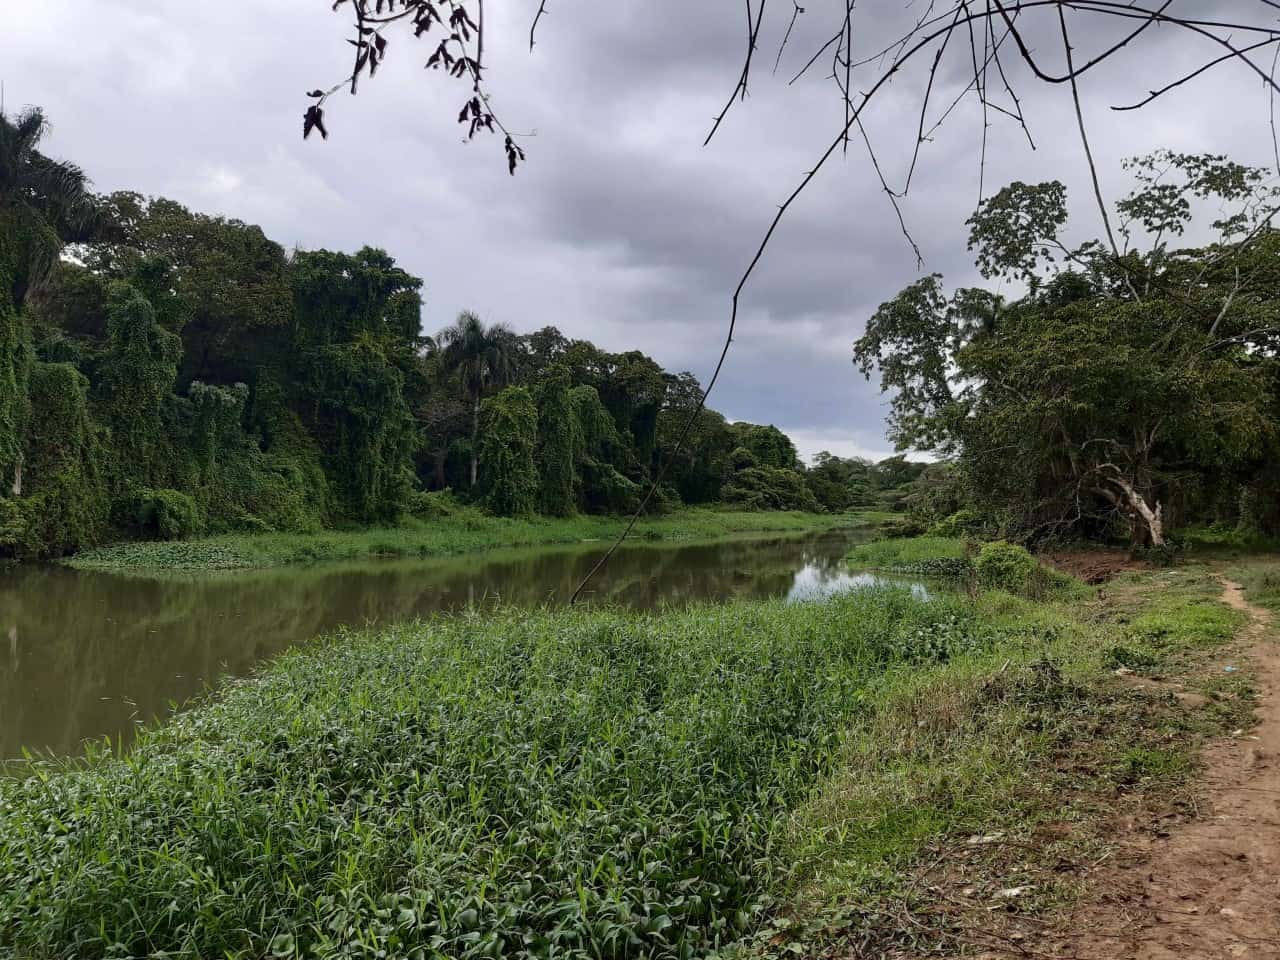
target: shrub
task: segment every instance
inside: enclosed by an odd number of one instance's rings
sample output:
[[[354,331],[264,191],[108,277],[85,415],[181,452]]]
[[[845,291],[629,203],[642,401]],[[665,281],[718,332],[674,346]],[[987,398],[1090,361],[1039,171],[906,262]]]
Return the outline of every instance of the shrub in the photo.
[[[928,535],[932,537],[942,537],[955,538],[980,534],[987,526],[986,520],[974,510],[968,509],[962,509],[935,523],[928,529]]]
[[[140,488],[125,497],[123,501],[117,503],[116,516],[141,535],[165,540],[182,539],[199,534],[203,530],[204,524],[199,506],[192,497],[180,491],[162,488],[156,489]]]
[[[1013,593],[1027,593],[1034,585],[1040,565],[1036,559],[1023,547],[1003,541],[996,541],[983,545],[973,564],[980,584],[989,589],[1001,589]]]
[[[901,516],[883,522],[880,526],[880,533],[887,538],[913,538],[923,536],[926,532],[926,527],[920,520],[907,516]]]
[[[451,490],[446,489],[442,491],[416,491],[407,498],[406,513],[414,518],[427,521],[442,519],[456,513],[460,506],[455,499]]]

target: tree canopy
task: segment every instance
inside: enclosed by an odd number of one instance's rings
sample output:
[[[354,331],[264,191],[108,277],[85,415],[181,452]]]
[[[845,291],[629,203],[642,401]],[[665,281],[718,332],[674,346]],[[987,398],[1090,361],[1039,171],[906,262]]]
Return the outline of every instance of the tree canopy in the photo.
[[[0,266],[13,281],[0,289],[0,477],[0,557],[65,553],[104,539],[186,536],[232,530],[307,530],[338,523],[394,523],[409,515],[430,516],[422,498],[438,491],[507,515],[634,511],[665,463],[672,469],[651,507],[726,502],[762,509],[843,509],[859,500],[852,478],[827,472],[818,497],[789,437],[774,426],[729,423],[715,411],[702,411],[691,442],[675,442],[705,393],[691,373],[672,373],[638,350],[612,352],[548,326],[524,334],[466,311],[431,337],[423,333],[424,284],[381,249],[286,251],[254,225],[191,211],[172,201],[125,191],[94,197],[77,168],[48,161],[33,150],[44,121],[36,114],[4,122],[0,179]]]
[[[986,289],[961,289],[947,296],[937,275],[924,277],[878,308],[854,349],[855,362],[866,375],[878,370],[884,389],[892,392],[890,428],[898,447],[932,450],[955,458],[973,501],[1018,537],[1104,535],[1117,527],[1127,529],[1135,545],[1164,546],[1169,528],[1193,519],[1238,520],[1239,504],[1272,487],[1280,432],[1280,301],[1277,297],[1280,236],[1270,225],[1280,200],[1264,173],[1215,155],[1183,155],[1164,151],[1128,162],[1137,186],[1115,209],[1124,246],[1118,259],[1102,241],[1069,248],[1059,239],[1066,217],[1066,189],[1059,183],[1010,185],[984,202],[970,220],[971,244],[984,277],[1023,280],[1027,293],[1010,304]],[[1213,210],[1216,240],[1197,249],[1171,246],[1191,224],[1197,208]]]

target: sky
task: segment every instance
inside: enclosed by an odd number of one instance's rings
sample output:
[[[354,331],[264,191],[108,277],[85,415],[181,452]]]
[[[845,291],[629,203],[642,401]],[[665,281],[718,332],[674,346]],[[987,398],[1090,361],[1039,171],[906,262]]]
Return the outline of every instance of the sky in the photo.
[[[817,161],[844,122],[827,57],[797,83],[788,82],[842,20],[831,0],[808,0],[774,74],[774,62],[793,7],[775,0],[762,28],[748,98],[735,105],[709,146],[702,144],[741,72],[746,28],[743,0],[550,0],[532,53],[527,42],[536,0],[487,0],[485,61],[491,104],[527,150],[528,162],[511,178],[496,137],[465,142],[456,118],[468,85],[422,67],[434,44],[390,32],[386,64],[355,98],[338,94],[325,105],[329,140],[300,138],[306,90],[334,85],[349,69],[350,13],[329,11],[329,0],[257,0],[251,5],[163,0],[43,0],[5,6],[0,58],[6,108],[41,105],[53,125],[46,152],[81,164],[101,192],[128,188],[255,224],[288,248],[381,246],[425,282],[424,329],[434,333],[465,308],[524,333],[550,324],[611,350],[642,349],[668,369],[709,377],[724,337],[732,294],[779,206]],[[1011,181],[1064,180],[1072,202],[1071,234],[1081,240],[1101,233],[1068,87],[1040,84],[1019,65],[1009,48],[1010,79],[1021,98],[1035,149],[1017,124],[992,113],[982,168],[983,117],[976,99],[965,99],[922,147],[902,212],[925,260],[918,266],[859,138],[832,158],[789,209],[742,294],[737,334],[711,405],[733,419],[775,424],[790,434],[806,459],[820,450],[878,458],[894,452],[885,437],[886,396],[851,363],[851,347],[876,307],[924,273],[939,272],[953,286],[977,283],[964,222],[980,197]],[[1111,111],[1222,52],[1208,41],[1163,26],[1148,31],[1118,60],[1082,78],[1081,97],[1103,194],[1112,203],[1131,188],[1120,160],[1158,147],[1221,153],[1258,165],[1273,160],[1268,93],[1243,66],[1224,65],[1138,112]],[[900,188],[916,141],[928,57],[883,88],[864,114],[886,179]],[[855,25],[854,54],[872,54],[920,13],[921,0],[862,0]],[[972,73],[968,41],[956,41],[944,57],[932,93],[931,122],[962,92]],[[1266,22],[1255,0],[1174,0],[1174,10]],[[1070,22],[1080,61],[1107,41],[1115,24],[1079,15]],[[1047,64],[1061,65],[1060,39],[1030,24],[1028,40]],[[857,90],[875,81],[875,63],[854,75]]]

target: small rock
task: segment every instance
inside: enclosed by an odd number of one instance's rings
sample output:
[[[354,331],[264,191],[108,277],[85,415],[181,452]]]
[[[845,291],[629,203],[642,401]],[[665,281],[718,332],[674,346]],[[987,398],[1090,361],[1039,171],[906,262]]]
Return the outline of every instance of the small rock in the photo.
[[[1239,912],[1229,907],[1224,907],[1219,910],[1219,914],[1228,918],[1237,918],[1241,916]]]
[[[987,835],[973,835],[968,838],[966,842],[968,846],[977,846],[986,845],[998,842],[1003,838],[1003,833],[996,833]]]
[[[995,894],[996,899],[1011,899],[1019,897],[1030,891],[1035,889],[1034,885],[1026,885],[1002,889]]]

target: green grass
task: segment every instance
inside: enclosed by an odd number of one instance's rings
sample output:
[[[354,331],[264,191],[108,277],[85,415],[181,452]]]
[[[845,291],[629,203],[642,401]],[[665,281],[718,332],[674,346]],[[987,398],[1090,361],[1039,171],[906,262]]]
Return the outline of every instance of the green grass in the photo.
[[[1241,616],[1214,601],[1218,587],[1207,573],[1168,571],[1108,587],[1108,599],[1034,603],[1003,593],[918,596],[884,587],[819,604],[744,602],[643,614],[596,610],[473,613],[375,632],[342,635],[284,655],[260,675],[144,734],[123,758],[101,754],[76,765],[33,764],[26,780],[0,781],[0,955],[228,957],[691,957],[755,936],[753,952],[809,950],[842,937],[907,937],[878,906],[922,896],[908,881],[925,850],[941,838],[998,832],[1024,838],[1048,819],[1106,816],[1121,789],[1169,790],[1192,771],[1196,738],[1246,715],[1248,686],[1214,687],[1215,707],[1192,712],[1119,683],[1106,657],[1118,643],[1141,643],[1166,670],[1183,669],[1230,637]],[[1017,870],[1033,869],[1021,845]]]
[[[521,519],[496,517],[461,507],[449,515],[429,521],[407,520],[403,526],[303,534],[271,534],[231,535],[184,541],[124,543],[86,551],[64,561],[75,568],[97,570],[176,571],[224,570],[380,558],[415,558],[455,554],[500,547],[571,543],[616,537],[626,524],[625,518],[593,516]],[[639,521],[632,535],[636,540],[667,541],[699,540],[758,533],[797,532],[876,522],[874,518],[809,514],[797,512],[740,512],[690,508]]]
[[[36,766],[37,776],[0,784],[0,952],[46,957],[167,955],[189,957],[325,956],[474,957],[503,955],[685,957],[734,941],[752,928],[764,894],[784,880],[790,864],[781,852],[788,814],[833,767],[848,726],[864,708],[862,691],[891,664],[937,662],[993,642],[960,598],[917,599],[907,590],[879,589],[825,604],[742,603],[652,614],[552,611],[458,616],[377,633],[346,635],[283,656],[260,677],[142,737],[125,758],[97,757],[79,771]]]
[[[1197,767],[1196,750],[1205,737],[1247,725],[1252,699],[1247,679],[1236,673],[1224,681],[1212,656],[1242,623],[1242,616],[1216,601],[1221,587],[1206,571],[1177,571],[1110,586],[1105,601],[1076,594],[1052,603],[1035,603],[996,592],[974,600],[974,622],[996,639],[944,663],[892,665],[862,692],[867,709],[852,728],[833,771],[793,815],[787,855],[794,864],[787,908],[758,936],[753,954],[841,956],[854,943],[868,956],[893,948],[931,952],[966,924],[987,925],[988,907],[1009,908],[992,898],[1000,888],[1029,883],[1036,889],[1017,910],[1046,911],[1079,893],[1078,883],[1062,864],[1105,855],[1106,823],[1121,792],[1146,791],[1165,802],[1180,792]],[[1106,654],[1116,642],[1137,637],[1151,644],[1152,665],[1210,698],[1209,705],[1192,710],[1171,697],[1137,690],[1115,677]],[[925,858],[936,868],[940,842],[968,864],[964,882],[949,888],[952,901],[940,905],[927,890],[939,877],[918,881]],[[968,921],[954,913],[962,884],[975,913]],[[966,849],[966,837],[996,837],[990,848]],[[904,921],[903,904],[916,913]]]
[[[1225,555],[1248,556],[1280,551],[1280,539],[1259,533],[1225,525],[1210,525],[1193,527],[1178,531],[1175,538],[1178,546],[1194,555],[1221,556]]]
[[[920,536],[916,537],[879,540],[855,546],[848,555],[849,562],[854,566],[893,572],[950,577],[967,575],[971,569],[971,564],[964,554],[964,542],[956,538]]]
[[[908,538],[879,540],[855,546],[848,556],[850,561],[859,565],[884,568],[902,566],[937,559],[958,559],[964,557],[964,545],[962,540],[954,538],[932,537]]]
[[[1280,560],[1270,557],[1243,564],[1235,564],[1227,568],[1227,576],[1241,584],[1249,601],[1266,608],[1275,613],[1280,613]]]

